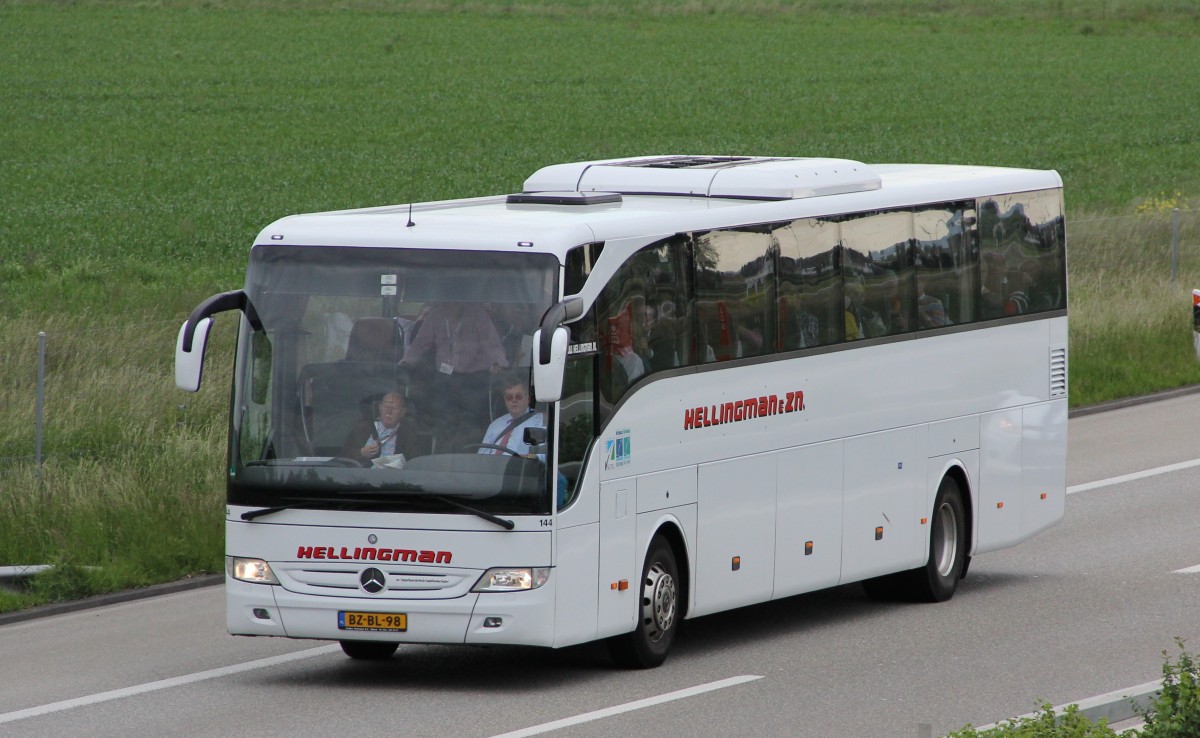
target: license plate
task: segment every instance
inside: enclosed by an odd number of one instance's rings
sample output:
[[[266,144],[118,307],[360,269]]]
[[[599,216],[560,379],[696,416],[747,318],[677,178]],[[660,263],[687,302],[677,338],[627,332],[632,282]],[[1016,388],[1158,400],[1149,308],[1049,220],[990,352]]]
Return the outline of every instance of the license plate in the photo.
[[[382,613],[347,611],[338,611],[338,628],[344,630],[373,631],[407,631],[407,615],[402,613]]]

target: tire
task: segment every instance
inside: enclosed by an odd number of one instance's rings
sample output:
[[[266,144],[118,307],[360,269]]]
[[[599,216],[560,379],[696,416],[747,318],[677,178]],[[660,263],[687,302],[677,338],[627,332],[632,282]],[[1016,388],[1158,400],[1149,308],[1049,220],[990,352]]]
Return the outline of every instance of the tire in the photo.
[[[899,600],[922,602],[940,602],[948,600],[954,595],[967,567],[965,510],[960,489],[954,478],[947,476],[941,482],[934,505],[930,535],[929,558],[923,567],[862,581],[863,588],[871,599],[884,601]]]
[[[399,644],[394,642],[362,641],[343,640],[339,642],[344,653],[351,658],[359,660],[384,660],[389,658],[395,653]]]
[[[617,665],[627,668],[644,669],[657,667],[664,662],[678,630],[681,613],[679,598],[680,593],[678,569],[673,551],[665,539],[657,536],[652,540],[643,569],[640,588],[637,625],[631,633],[611,638],[608,643],[612,658]]]
[[[930,555],[925,567],[912,571],[913,586],[912,593],[915,600],[928,602],[940,602],[948,600],[954,595],[965,571],[967,561],[966,550],[967,544],[965,510],[959,485],[952,477],[946,476],[940,485],[934,506],[930,536]]]

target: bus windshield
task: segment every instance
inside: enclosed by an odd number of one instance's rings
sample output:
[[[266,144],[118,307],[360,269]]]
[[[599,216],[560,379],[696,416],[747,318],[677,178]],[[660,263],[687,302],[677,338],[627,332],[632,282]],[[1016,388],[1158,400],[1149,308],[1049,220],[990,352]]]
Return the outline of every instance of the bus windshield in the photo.
[[[254,320],[244,320],[235,371],[230,456],[229,503],[239,505],[437,512],[460,512],[463,505],[490,513],[547,514],[551,506],[545,430],[553,426],[549,408],[531,403],[530,376],[532,333],[557,294],[558,261],[551,255],[471,251],[276,246],[268,245],[252,249],[246,287]]]

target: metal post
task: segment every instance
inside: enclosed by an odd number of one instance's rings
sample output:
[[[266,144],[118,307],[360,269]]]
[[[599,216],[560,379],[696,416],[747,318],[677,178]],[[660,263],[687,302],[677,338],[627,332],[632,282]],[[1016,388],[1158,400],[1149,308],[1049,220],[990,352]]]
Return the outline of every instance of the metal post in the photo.
[[[46,333],[44,331],[38,333],[38,358],[36,396],[35,449],[35,459],[39,472],[43,461],[43,441],[44,407],[45,358],[46,342]]]
[[[1177,206],[1173,211],[1173,229],[1171,259],[1171,280],[1173,284],[1177,278],[1179,258],[1179,224],[1180,210]]]

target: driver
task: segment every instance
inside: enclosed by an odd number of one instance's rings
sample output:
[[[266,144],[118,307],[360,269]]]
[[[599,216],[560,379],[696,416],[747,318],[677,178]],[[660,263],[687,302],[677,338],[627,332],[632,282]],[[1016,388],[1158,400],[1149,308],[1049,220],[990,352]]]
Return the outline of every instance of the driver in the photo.
[[[519,375],[515,375],[505,380],[504,399],[507,412],[493,420],[487,429],[481,442],[486,446],[478,450],[479,454],[503,454],[502,447],[518,455],[534,459],[529,446],[524,441],[524,429],[528,427],[545,428],[544,415],[530,407],[530,395],[528,381]]]

